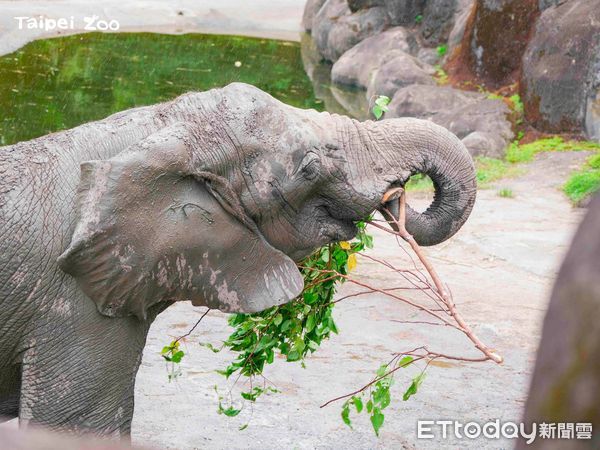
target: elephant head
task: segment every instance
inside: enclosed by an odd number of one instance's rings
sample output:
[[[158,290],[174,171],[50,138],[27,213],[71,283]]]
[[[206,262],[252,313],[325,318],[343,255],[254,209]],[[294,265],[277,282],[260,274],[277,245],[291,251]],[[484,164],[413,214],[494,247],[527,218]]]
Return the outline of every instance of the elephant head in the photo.
[[[95,301],[101,313],[111,316],[135,315],[143,319],[149,306],[160,301],[188,300],[227,312],[254,312],[292,300],[303,288],[303,281],[294,263],[326,243],[350,239],[357,233],[355,223],[382,206],[382,200],[387,191],[404,184],[413,173],[426,173],[432,178],[436,192],[432,205],[423,213],[407,210],[407,228],[421,245],[434,245],[452,236],[466,220],[475,201],[476,185],[473,162],[462,143],[448,131],[432,123],[414,119],[394,119],[361,123],[346,117],[289,107],[253,86],[236,83],[221,89],[185,95],[160,107],[158,131],[109,159],[83,162],[76,203],[77,221],[69,248],[58,258],[61,269],[76,277],[82,290]]]

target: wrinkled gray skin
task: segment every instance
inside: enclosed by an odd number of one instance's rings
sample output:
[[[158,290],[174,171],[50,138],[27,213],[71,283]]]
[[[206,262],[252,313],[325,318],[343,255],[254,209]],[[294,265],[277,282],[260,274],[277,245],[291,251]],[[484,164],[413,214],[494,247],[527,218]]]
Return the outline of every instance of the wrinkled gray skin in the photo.
[[[253,312],[291,300],[302,290],[302,280],[294,263],[328,242],[351,239],[356,231],[354,223],[381,206],[382,195],[391,187],[402,185],[412,173],[428,172],[436,184],[437,194],[431,208],[423,214],[408,212],[407,225],[419,243],[430,246],[451,237],[467,219],[475,199],[475,176],[472,160],[459,140],[444,129],[424,120],[402,119],[360,123],[349,118],[290,107],[252,86],[234,83],[222,89],[184,95],[170,102],[124,111],[103,120],[0,149],[0,416],[19,416],[21,424],[34,423],[72,431],[91,430],[100,434],[127,435],[131,424],[135,378],[149,326],[156,315],[174,301],[184,300],[230,312]]]

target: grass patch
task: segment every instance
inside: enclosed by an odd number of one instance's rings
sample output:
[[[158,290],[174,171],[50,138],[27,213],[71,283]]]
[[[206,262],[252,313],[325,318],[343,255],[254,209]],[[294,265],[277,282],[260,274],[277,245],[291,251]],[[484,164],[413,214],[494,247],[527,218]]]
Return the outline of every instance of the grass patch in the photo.
[[[498,191],[498,196],[504,198],[514,198],[514,194],[512,190],[507,188],[503,188]]]
[[[589,196],[600,189],[600,151],[598,153],[590,157],[582,168],[572,173],[563,187],[564,192],[574,204],[579,204]]]
[[[557,136],[534,141],[528,144],[520,145],[515,140],[507,151],[506,160],[486,157],[475,157],[476,175],[479,189],[489,188],[491,184],[501,179],[516,177],[526,170],[515,163],[531,161],[537,153],[551,151],[583,151],[597,150],[596,154],[589,158],[582,168],[572,173],[568,180],[563,186],[563,190],[570,200],[577,204],[581,202],[593,193],[600,190],[600,144],[586,141],[564,141],[561,137]],[[434,188],[431,179],[427,176],[420,173],[411,177],[406,184],[407,191],[418,192],[432,192]],[[507,188],[502,188],[497,193],[500,198],[514,198],[514,192]]]
[[[523,171],[519,168],[514,166],[502,160],[488,157],[475,157],[476,173],[479,188],[484,188],[491,183],[500,179],[517,176]]]
[[[516,176],[522,172],[522,169],[499,159],[484,157],[475,157],[476,173],[478,188],[487,188],[489,184],[503,178],[507,178]],[[407,191],[433,191],[433,184],[431,180],[427,175],[418,174],[412,176],[406,184]]]
[[[433,191],[433,183],[431,179],[427,175],[423,174],[416,174],[411,177],[405,186],[407,191],[412,192],[419,192]]]
[[[516,142],[512,143],[507,150],[506,157],[506,161],[513,163],[531,161],[537,153],[551,151],[560,151],[558,152],[569,151],[600,150],[600,144],[592,142],[582,141],[565,141],[559,136],[558,136],[538,140],[530,143],[521,145]]]

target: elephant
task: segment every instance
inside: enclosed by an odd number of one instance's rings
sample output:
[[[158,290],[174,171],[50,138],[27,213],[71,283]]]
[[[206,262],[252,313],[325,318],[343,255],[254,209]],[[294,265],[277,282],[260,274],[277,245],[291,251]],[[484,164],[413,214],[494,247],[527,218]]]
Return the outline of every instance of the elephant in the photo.
[[[418,243],[432,246],[452,236],[468,218],[476,197],[476,179],[473,161],[461,141],[448,131],[428,121],[407,118],[359,122],[344,116],[291,107],[248,84],[234,83],[218,89],[184,94],[169,102],[122,111],[103,119],[0,149],[0,417],[18,417],[20,425],[35,424],[53,429],[128,437],[134,404],[134,384],[149,327],[158,314],[174,302],[185,301],[227,312],[255,312],[293,300],[303,290],[303,281],[295,263],[327,243],[351,239],[357,232],[356,223],[378,209],[398,207],[398,199],[382,200],[390,190],[403,185],[413,173],[428,173],[437,191],[430,207],[422,213],[407,207],[406,227]]]

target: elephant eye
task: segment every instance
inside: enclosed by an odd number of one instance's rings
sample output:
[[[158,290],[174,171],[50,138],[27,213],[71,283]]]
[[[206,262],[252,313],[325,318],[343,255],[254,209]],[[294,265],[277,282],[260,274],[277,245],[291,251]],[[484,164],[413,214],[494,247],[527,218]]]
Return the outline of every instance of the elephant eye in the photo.
[[[309,154],[303,164],[303,168],[302,166],[301,172],[303,177],[308,180],[312,180],[316,178],[319,174],[320,170],[320,161],[318,157],[313,154]]]

